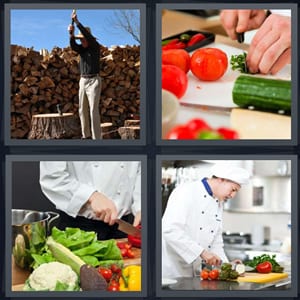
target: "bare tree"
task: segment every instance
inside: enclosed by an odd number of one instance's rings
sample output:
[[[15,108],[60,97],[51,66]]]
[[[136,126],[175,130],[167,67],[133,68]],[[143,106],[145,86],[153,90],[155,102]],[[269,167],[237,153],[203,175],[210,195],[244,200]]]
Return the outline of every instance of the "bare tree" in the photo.
[[[133,10],[118,10],[114,11],[114,15],[111,21],[112,26],[119,30],[123,30],[130,34],[134,40],[140,43],[140,15],[139,10],[135,10],[131,9]]]

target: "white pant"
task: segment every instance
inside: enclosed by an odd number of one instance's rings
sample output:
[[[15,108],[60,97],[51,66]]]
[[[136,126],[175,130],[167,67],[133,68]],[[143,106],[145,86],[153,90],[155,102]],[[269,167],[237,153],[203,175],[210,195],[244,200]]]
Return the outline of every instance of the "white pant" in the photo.
[[[98,76],[90,78],[85,78],[81,77],[79,84],[79,115],[81,123],[82,135],[83,138],[87,138],[91,137],[94,139],[101,139],[101,129],[99,108],[99,104],[101,92],[101,78]]]

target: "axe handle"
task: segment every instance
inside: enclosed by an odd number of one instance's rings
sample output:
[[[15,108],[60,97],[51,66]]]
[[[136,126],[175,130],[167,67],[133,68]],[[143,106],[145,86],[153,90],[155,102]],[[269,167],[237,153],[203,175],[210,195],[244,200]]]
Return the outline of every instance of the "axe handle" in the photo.
[[[76,9],[73,9],[72,14],[72,16],[75,12],[76,14]],[[72,18],[72,25],[74,25],[74,20]]]

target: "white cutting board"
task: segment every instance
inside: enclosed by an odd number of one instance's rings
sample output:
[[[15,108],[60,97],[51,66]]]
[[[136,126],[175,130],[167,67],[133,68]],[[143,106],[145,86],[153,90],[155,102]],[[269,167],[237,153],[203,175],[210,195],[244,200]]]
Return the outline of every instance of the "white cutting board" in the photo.
[[[206,47],[214,47],[224,51],[227,55],[228,59],[228,68],[225,74],[219,80],[215,81],[201,81],[194,76],[191,71],[188,74],[188,87],[187,91],[184,96],[180,100],[180,102],[197,104],[218,106],[229,107],[236,107],[232,100],[232,91],[235,79],[242,74],[238,71],[231,71],[230,61],[231,55],[242,54],[244,51],[240,49],[223,44],[219,43],[212,43]],[[291,80],[291,65],[286,65],[280,72],[273,76],[271,75],[250,75],[252,76],[277,79]],[[192,51],[190,55],[193,53]]]

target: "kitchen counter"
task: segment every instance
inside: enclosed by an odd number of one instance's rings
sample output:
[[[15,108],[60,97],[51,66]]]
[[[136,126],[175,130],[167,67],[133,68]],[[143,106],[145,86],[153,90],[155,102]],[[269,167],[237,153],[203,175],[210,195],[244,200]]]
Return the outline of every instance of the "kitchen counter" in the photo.
[[[281,289],[285,288],[286,289],[290,288],[290,277],[280,280],[267,283],[259,283],[245,282],[229,281],[207,280],[202,280],[198,277],[187,277],[183,278],[177,278],[177,283],[164,287],[164,289],[171,290],[215,290],[213,291],[222,290],[256,290],[271,289],[269,290],[276,289]]]
[[[22,291],[22,290],[24,283],[29,276],[30,272],[19,267],[15,264],[13,257],[12,258],[12,291]],[[139,248],[132,247],[133,252],[135,256],[134,258],[124,258],[124,266],[133,265],[141,265],[141,249]],[[119,239],[116,241],[127,241],[127,238],[123,239]]]

